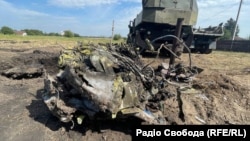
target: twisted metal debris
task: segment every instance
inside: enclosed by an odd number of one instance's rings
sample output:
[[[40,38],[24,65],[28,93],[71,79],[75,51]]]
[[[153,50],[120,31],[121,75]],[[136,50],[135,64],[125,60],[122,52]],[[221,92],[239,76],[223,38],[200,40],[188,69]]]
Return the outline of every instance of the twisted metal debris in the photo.
[[[164,101],[168,98],[173,97],[172,93],[167,91],[165,87],[172,86],[178,87],[185,86],[189,86],[192,79],[196,72],[195,68],[186,67],[180,64],[176,65],[174,68],[170,68],[165,62],[155,70],[149,64],[145,65],[130,47],[125,45],[115,46],[105,46],[89,44],[85,46],[81,43],[71,49],[64,49],[59,57],[58,66],[61,70],[54,78],[48,74],[45,75],[44,84],[44,90],[43,99],[50,111],[63,122],[72,122],[76,119],[80,125],[85,117],[93,120],[101,118],[104,119],[110,119],[121,118],[131,116],[136,117],[150,124],[166,124],[165,115],[163,114],[164,108]],[[179,82],[185,83],[185,85],[180,84]]]

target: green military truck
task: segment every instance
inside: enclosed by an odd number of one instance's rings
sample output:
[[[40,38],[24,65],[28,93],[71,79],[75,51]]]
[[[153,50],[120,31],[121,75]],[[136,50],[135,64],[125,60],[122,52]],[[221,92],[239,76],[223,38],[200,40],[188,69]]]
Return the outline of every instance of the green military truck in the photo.
[[[198,8],[196,0],[142,0],[142,10],[137,16],[134,20],[130,21],[129,26],[129,32],[127,42],[137,49],[141,54],[147,51],[155,52],[159,49],[162,44],[167,44],[170,49],[173,44],[173,37],[170,35],[175,35],[177,19],[183,19],[181,29],[181,36],[179,38],[183,40],[190,50],[194,51],[198,51],[201,53],[211,53],[213,49],[216,49],[216,39],[224,35],[223,30],[222,23],[217,26],[202,28],[195,29],[193,25],[196,25],[198,14]],[[181,54],[185,46],[181,46],[178,54]]]

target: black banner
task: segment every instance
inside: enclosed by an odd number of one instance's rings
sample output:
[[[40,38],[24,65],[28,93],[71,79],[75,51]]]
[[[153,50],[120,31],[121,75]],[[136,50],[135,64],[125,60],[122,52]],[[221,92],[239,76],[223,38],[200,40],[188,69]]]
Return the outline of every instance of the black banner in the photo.
[[[200,140],[208,140],[229,139],[244,141],[249,141],[250,139],[250,126],[248,125],[142,125],[133,128],[132,139],[134,141],[142,140],[145,141],[168,140],[166,139],[181,139]]]

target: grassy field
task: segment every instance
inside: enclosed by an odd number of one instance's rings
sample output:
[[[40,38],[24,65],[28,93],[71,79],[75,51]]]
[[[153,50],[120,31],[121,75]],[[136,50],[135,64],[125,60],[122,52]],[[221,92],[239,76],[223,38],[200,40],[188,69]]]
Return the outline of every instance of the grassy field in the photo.
[[[210,73],[216,73],[232,75],[244,75],[249,74],[250,64],[250,53],[237,52],[225,51],[220,51],[216,50],[209,54],[192,54],[192,62],[194,66],[197,66],[203,68]],[[186,54],[184,54],[180,57],[182,58],[182,62],[186,62],[184,63],[187,64],[189,63],[188,55]]]
[[[13,48],[17,47],[17,48],[21,47],[30,48],[37,47],[58,46],[69,47],[74,46],[79,40],[79,42],[88,43],[92,42],[95,43],[111,43],[110,38],[104,38],[106,37],[100,38],[94,38],[82,37],[75,37],[71,38],[58,36],[29,36],[11,35],[6,35],[0,34],[0,47],[5,46],[9,46],[7,47]],[[125,41],[122,39],[120,40],[115,40],[117,41],[112,40],[112,43],[120,43]]]

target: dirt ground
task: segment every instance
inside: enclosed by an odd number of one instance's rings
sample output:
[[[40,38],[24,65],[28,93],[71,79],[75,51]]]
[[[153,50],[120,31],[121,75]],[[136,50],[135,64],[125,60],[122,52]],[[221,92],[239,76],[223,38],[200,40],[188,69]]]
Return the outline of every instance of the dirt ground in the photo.
[[[72,123],[65,124],[61,122],[51,114],[42,100],[41,95],[43,88],[43,74],[41,70],[44,67],[47,73],[54,75],[59,71],[56,66],[58,54],[62,48],[60,46],[30,47],[31,45],[20,44],[19,48],[17,44],[14,49],[1,40],[0,47],[0,116],[0,140],[7,141],[51,140],[55,141],[68,140],[107,141],[131,141],[131,126],[138,122],[134,119],[129,119],[126,121],[94,121],[86,123],[83,125],[76,125],[71,130]],[[194,78],[193,85],[196,91],[195,93],[189,93],[181,94],[166,100],[164,114],[169,125],[205,124],[209,125],[216,124],[224,125],[233,124],[250,124],[250,54],[220,52],[216,51],[209,55],[199,54],[192,54],[192,64],[200,68],[204,69],[199,75]],[[156,67],[162,62],[168,62],[167,58],[160,58],[154,62],[153,66]],[[188,53],[181,56],[183,63],[188,65]],[[146,63],[154,60],[154,58],[143,58]],[[181,99],[181,102],[177,99]]]

